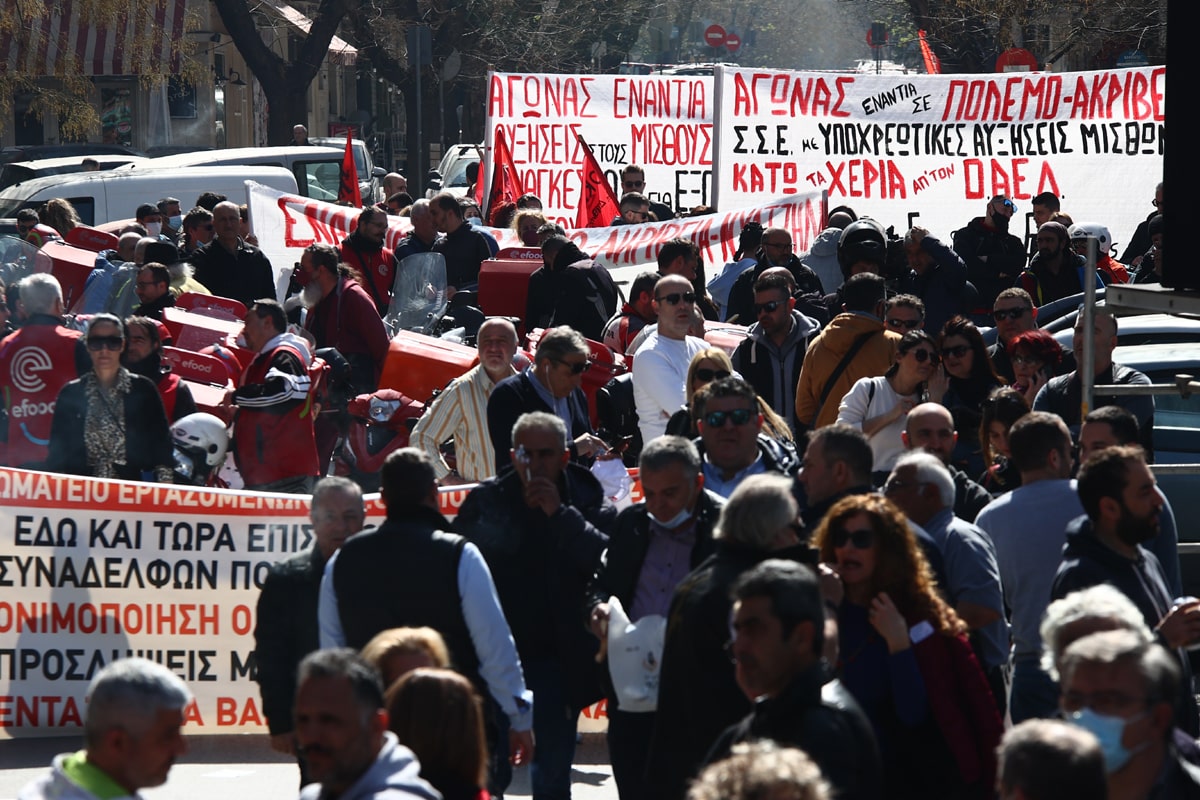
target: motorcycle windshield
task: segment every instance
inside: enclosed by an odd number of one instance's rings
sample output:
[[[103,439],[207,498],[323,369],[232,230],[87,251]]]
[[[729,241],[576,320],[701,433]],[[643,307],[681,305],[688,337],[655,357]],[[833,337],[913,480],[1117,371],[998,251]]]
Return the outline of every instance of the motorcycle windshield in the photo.
[[[411,255],[403,259],[398,266],[393,286],[392,300],[384,320],[390,335],[402,330],[428,334],[436,321],[444,312],[447,302],[446,267],[444,257],[439,253],[421,253]]]
[[[7,287],[33,273],[51,273],[53,262],[49,255],[45,254],[34,245],[15,236],[3,235],[0,239],[0,277]]]

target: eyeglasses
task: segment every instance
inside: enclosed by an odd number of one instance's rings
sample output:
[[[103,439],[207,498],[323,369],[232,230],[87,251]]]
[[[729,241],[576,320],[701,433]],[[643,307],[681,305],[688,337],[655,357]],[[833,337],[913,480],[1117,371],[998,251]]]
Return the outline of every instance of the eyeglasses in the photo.
[[[570,371],[573,375],[579,375],[589,370],[591,366],[591,362],[585,359],[585,360],[577,362],[571,362],[563,360],[557,360],[555,362],[569,367]]]
[[[627,216],[631,216],[642,220],[646,220],[649,216],[649,212],[640,211],[626,210],[623,214]]]
[[[694,303],[696,296],[694,292],[689,291],[680,293],[672,293],[661,296],[655,298],[658,303],[666,303],[672,305],[678,305],[681,301],[688,304]]]
[[[1148,696],[1138,696],[1127,694],[1118,690],[1103,690],[1089,693],[1070,691],[1063,692],[1062,699],[1063,708],[1068,711],[1077,711],[1086,707],[1099,714],[1113,715],[1118,716],[1125,710],[1131,707],[1138,707],[1148,705],[1152,699]]]
[[[732,422],[736,426],[741,426],[749,423],[753,415],[752,410],[743,408],[729,411],[713,411],[708,413],[704,418],[705,424],[716,429],[724,426],[727,420]]]
[[[934,364],[940,363],[940,358],[937,353],[926,349],[916,349],[911,351],[910,351],[918,363],[925,363],[926,361],[930,361]]]
[[[942,350],[943,357],[948,357],[961,358],[973,350],[969,345],[958,345],[951,347],[944,347]]]
[[[1028,366],[1039,366],[1043,364],[1043,360],[1034,356],[1020,355],[1011,356],[1011,363],[1015,365]]]
[[[768,313],[774,313],[783,303],[783,301],[775,300],[766,303],[758,304],[754,304],[754,312],[756,316],[761,315],[764,311]]]
[[[860,550],[869,549],[873,544],[875,535],[873,530],[869,529],[859,529],[851,531],[847,531],[843,529],[837,529],[832,535],[832,541],[835,548],[844,548],[848,543],[855,548]]]
[[[1023,307],[1007,309],[997,309],[993,311],[993,317],[998,322],[1006,319],[1013,320],[1019,319],[1031,310],[1031,307]]]
[[[725,370],[715,370],[704,368],[698,368],[694,374],[694,379],[702,381],[706,383],[730,377],[731,373]]]
[[[929,482],[923,481],[905,481],[894,478],[887,481],[883,488],[884,494],[898,491],[907,488],[929,485]]]
[[[893,328],[904,328],[910,330],[916,329],[922,324],[922,320],[907,320],[896,318],[888,318],[886,321],[887,326]]]
[[[90,351],[97,352],[104,350],[119,351],[123,349],[124,341],[122,337],[114,335],[115,336],[89,336],[87,339],[87,346]]]

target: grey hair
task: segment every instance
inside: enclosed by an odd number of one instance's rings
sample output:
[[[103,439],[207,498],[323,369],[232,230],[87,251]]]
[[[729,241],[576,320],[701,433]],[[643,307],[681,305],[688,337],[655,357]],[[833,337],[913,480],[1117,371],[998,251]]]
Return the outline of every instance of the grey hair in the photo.
[[[360,710],[365,724],[371,713],[384,707],[384,690],[380,673],[355,650],[350,648],[334,648],[314,651],[305,657],[298,666],[297,681],[298,686],[311,679],[332,678],[343,678],[350,682],[354,698]]]
[[[818,765],[801,749],[781,746],[769,740],[733,745],[730,757],[706,766],[692,783],[687,794],[687,800],[755,800],[759,798],[771,798],[775,800],[827,800],[834,796]]]
[[[689,480],[694,479],[701,469],[701,458],[697,449],[693,442],[684,437],[663,435],[652,439],[642,450],[639,459],[639,471],[660,471],[672,464],[678,464],[682,466]]]
[[[1062,674],[1064,691],[1076,669],[1082,664],[1094,664],[1108,666],[1123,663],[1132,664],[1141,676],[1147,696],[1147,704],[1162,703],[1174,705],[1180,686],[1180,668],[1175,658],[1157,643],[1144,641],[1136,632],[1128,630],[1117,630],[1094,633],[1081,638],[1067,647],[1062,657]]]
[[[328,476],[319,480],[315,485],[312,492],[310,505],[314,509],[318,506],[321,499],[330,492],[342,492],[356,496],[361,500],[362,496],[362,488],[354,480],[341,476]]]
[[[114,729],[123,730],[136,738],[152,728],[159,710],[182,710],[192,701],[192,694],[180,678],[161,665],[143,658],[127,658],[113,662],[100,671],[92,681],[87,690],[88,700],[84,725],[85,740],[90,747],[98,745],[107,731]]]
[[[520,434],[529,431],[553,432],[558,436],[561,449],[566,450],[568,446],[568,433],[564,421],[556,415],[545,412],[536,411],[522,414],[512,428],[511,436],[514,443]]]
[[[409,215],[410,219],[417,219],[425,216],[431,213],[429,200],[424,197],[415,201],[411,206],[409,210]]]
[[[1067,626],[1086,619],[1110,621],[1115,628],[1132,631],[1147,643],[1153,641],[1153,636],[1137,606],[1123,593],[1109,584],[1099,584],[1072,593],[1049,604],[1043,617],[1039,631],[1044,647],[1040,665],[1053,679],[1058,680],[1057,663],[1067,644],[1060,641],[1061,632]]]
[[[734,491],[723,508],[714,533],[715,538],[736,542],[761,551],[769,550],[780,531],[797,521],[798,505],[792,494],[792,480],[779,475],[759,474],[745,478]]]
[[[956,489],[952,476],[940,458],[924,450],[913,450],[904,454],[897,460],[893,469],[893,473],[901,467],[913,466],[918,481],[931,483],[938,488],[942,508],[953,508],[955,503]]]
[[[53,314],[56,302],[61,304],[63,298],[61,286],[57,278],[48,273],[35,273],[23,278],[18,285],[20,302],[24,307],[27,314]]]
[[[590,350],[587,341],[579,332],[566,325],[549,329],[544,332],[538,344],[534,359],[535,363],[539,363],[546,359],[558,361],[569,355],[577,355],[590,356]]]

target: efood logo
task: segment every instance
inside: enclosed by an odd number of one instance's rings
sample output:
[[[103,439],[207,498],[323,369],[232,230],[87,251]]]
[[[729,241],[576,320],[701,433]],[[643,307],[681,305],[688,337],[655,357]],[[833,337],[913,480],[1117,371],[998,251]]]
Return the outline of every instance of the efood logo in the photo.
[[[26,393],[34,393],[44,390],[47,384],[40,373],[54,369],[50,357],[43,348],[30,346],[18,350],[11,362],[10,375],[11,381],[17,390]]]

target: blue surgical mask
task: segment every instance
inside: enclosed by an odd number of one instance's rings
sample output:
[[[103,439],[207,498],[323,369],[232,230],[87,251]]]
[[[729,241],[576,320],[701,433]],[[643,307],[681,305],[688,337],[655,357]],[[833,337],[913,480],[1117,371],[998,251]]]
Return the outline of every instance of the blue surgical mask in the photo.
[[[1117,772],[1125,766],[1133,755],[1149,746],[1149,742],[1144,743],[1133,751],[1123,745],[1122,738],[1127,723],[1138,721],[1147,715],[1148,711],[1127,720],[1120,717],[1100,714],[1089,708],[1085,708],[1070,715],[1071,722],[1095,735],[1103,751],[1107,772],[1111,774]]]
[[[684,524],[691,516],[691,512],[685,507],[680,510],[676,515],[669,520],[661,520],[651,512],[647,512],[650,518],[659,525],[668,530],[673,530]]]
[[[168,223],[170,228],[177,231],[182,228],[182,215],[173,215],[168,218]]]

